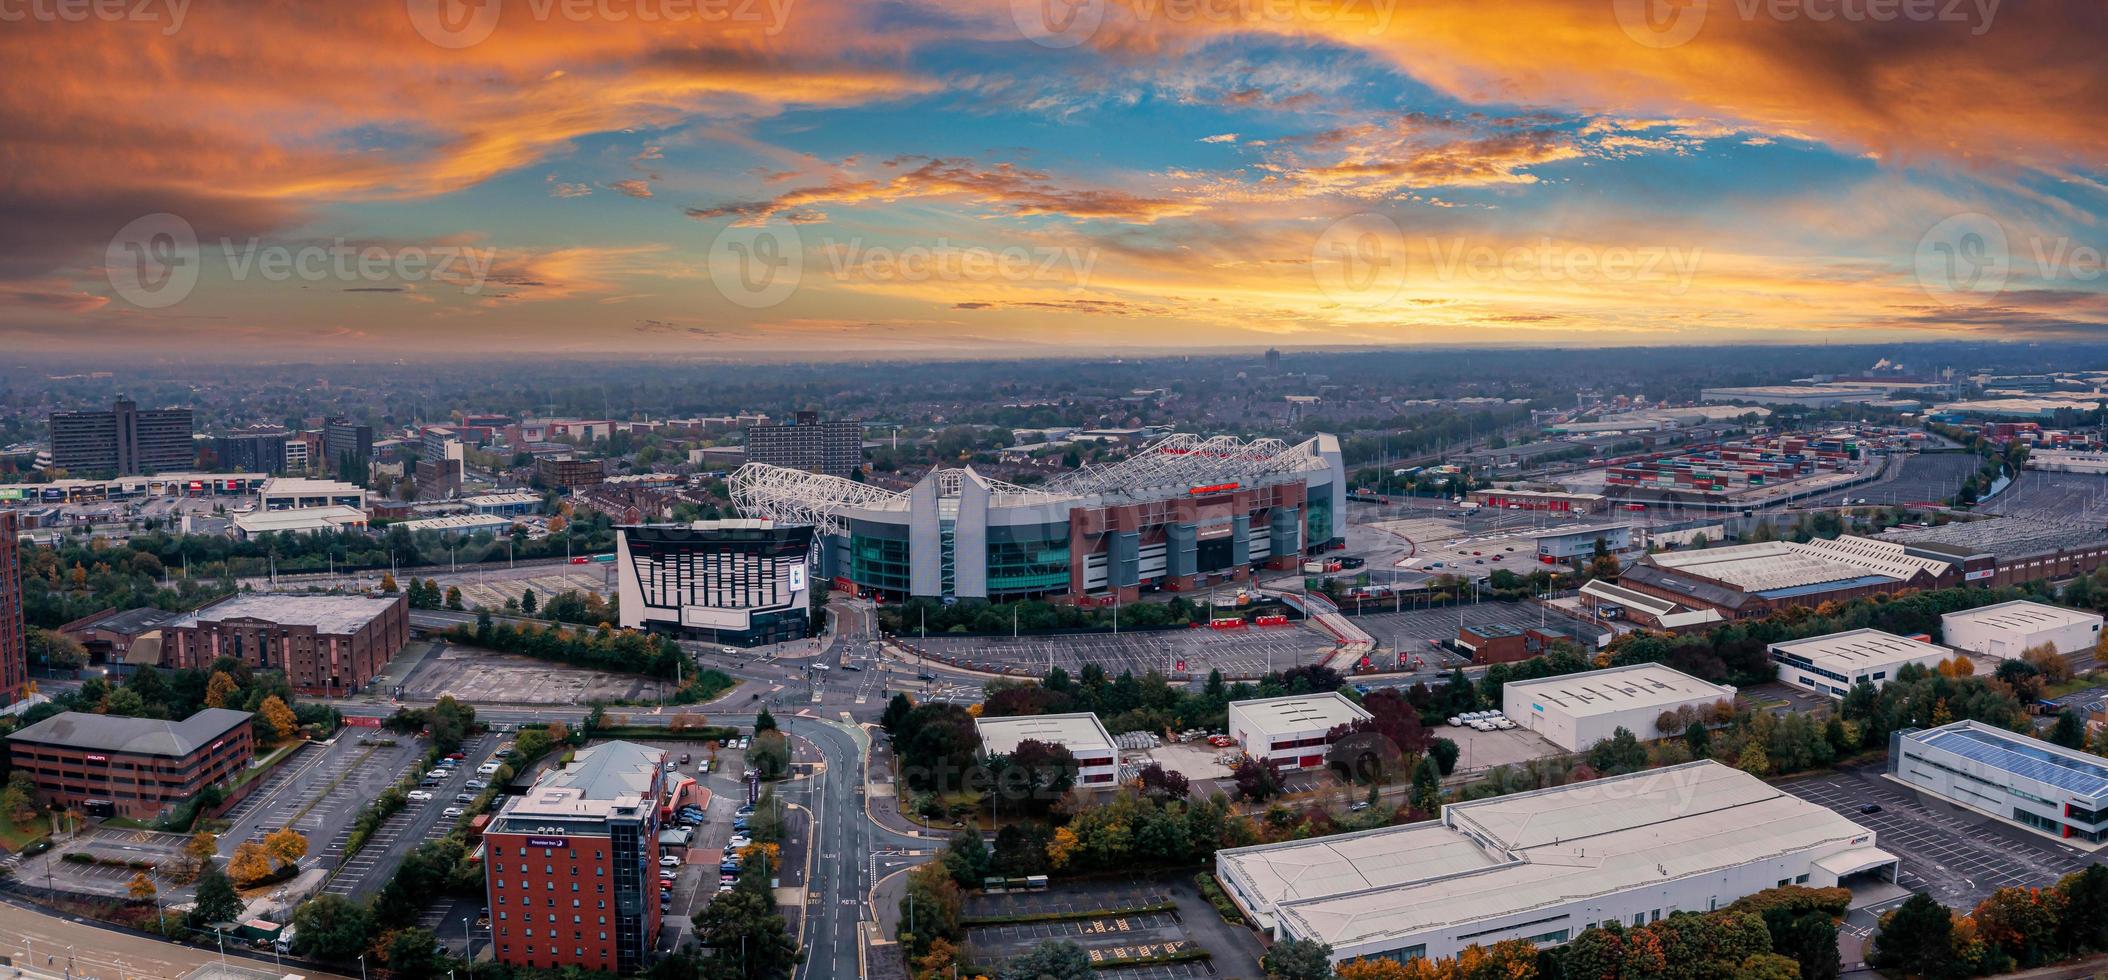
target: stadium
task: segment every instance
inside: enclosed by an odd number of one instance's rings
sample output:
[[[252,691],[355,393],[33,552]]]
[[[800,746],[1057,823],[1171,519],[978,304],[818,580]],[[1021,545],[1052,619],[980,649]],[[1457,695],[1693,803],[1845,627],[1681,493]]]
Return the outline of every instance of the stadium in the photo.
[[[990,479],[969,467],[933,470],[907,491],[889,490],[848,479],[750,462],[731,476],[732,498],[746,516],[816,526],[821,545],[820,571],[839,588],[894,601],[910,597],[1009,599],[1043,597],[1086,604],[1133,600],[1146,590],[1185,591],[1248,578],[1255,568],[1294,569],[1304,554],[1343,544],[1346,481],[1338,440],[1324,433],[1292,446],[1279,440],[1173,434],[1117,462],[1074,470],[1031,488]]]

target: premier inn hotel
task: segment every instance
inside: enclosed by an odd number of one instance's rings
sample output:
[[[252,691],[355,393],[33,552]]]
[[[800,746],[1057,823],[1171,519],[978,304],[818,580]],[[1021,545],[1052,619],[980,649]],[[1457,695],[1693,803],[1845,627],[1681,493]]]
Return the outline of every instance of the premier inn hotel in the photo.
[[[30,774],[40,795],[93,816],[115,816],[144,820],[158,818],[208,788],[238,776],[253,756],[251,713],[225,709],[204,709],[179,722],[66,711],[7,736],[13,769]]]

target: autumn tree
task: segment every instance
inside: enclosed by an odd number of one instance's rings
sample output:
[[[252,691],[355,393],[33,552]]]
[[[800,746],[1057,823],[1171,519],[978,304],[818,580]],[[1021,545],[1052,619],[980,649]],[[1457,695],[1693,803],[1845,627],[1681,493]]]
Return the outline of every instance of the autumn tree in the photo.
[[[391,572],[384,572],[380,582],[380,589],[382,593],[390,595],[398,594],[399,588],[398,584]]]
[[[259,711],[266,723],[279,739],[290,739],[299,732],[299,723],[293,710],[278,695],[271,695],[262,702]]]
[[[223,671],[214,671],[207,682],[205,697],[206,706],[212,708],[228,708],[230,700],[239,692],[239,686],[232,676]]]
[[[227,875],[237,883],[243,886],[252,885],[268,877],[272,871],[270,859],[263,846],[255,841],[244,841],[236,848],[227,865]]]
[[[284,827],[267,835],[263,842],[263,849],[270,858],[279,865],[294,865],[308,853],[309,843],[306,837],[291,827]]]
[[[135,873],[127,886],[127,893],[132,900],[143,903],[153,900],[157,893],[157,889],[151,878],[143,871]]]
[[[210,863],[216,853],[217,841],[215,834],[201,831],[195,834],[184,844],[179,853],[175,870],[177,880],[187,882],[195,880]]]

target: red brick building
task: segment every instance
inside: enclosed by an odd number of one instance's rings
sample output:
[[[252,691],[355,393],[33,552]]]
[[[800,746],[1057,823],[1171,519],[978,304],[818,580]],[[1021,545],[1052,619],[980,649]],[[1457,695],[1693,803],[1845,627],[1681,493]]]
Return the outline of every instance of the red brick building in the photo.
[[[247,594],[234,596],[194,611],[162,627],[161,667],[204,668],[221,656],[232,656],[253,668],[284,671],[296,692],[327,697],[356,691],[377,675],[408,640],[408,600],[401,596]]]
[[[23,697],[27,681],[27,656],[18,549],[16,515],[11,512],[0,512],[0,707],[11,705]]]
[[[66,711],[7,736],[14,769],[28,773],[44,798],[96,815],[111,815],[144,820],[157,818],[209,788],[239,775],[253,757],[252,714],[228,709],[205,709],[180,722]]]
[[[546,969],[574,966],[597,971],[633,973],[648,965],[660,924],[659,836],[665,795],[664,750],[618,740],[580,750],[570,765],[546,772],[526,794],[506,804],[484,831],[486,880],[496,958],[505,964]]]

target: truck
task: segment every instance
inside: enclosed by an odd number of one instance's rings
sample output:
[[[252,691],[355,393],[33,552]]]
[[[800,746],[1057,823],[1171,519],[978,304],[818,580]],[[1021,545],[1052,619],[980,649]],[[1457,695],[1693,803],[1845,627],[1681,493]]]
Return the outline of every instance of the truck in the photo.
[[[1323,574],[1326,570],[1326,563],[1321,561],[1305,561],[1302,566],[1302,571],[1306,574]]]

